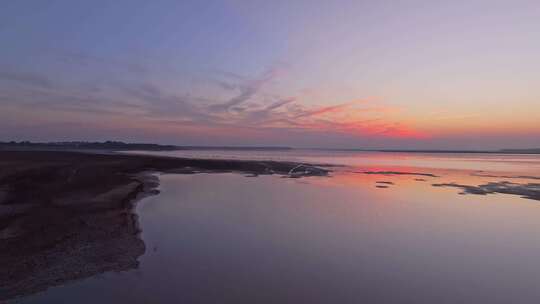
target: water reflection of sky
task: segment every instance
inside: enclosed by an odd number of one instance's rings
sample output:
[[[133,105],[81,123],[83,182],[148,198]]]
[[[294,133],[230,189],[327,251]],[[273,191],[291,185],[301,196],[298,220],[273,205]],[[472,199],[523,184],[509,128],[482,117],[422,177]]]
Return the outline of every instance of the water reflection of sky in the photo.
[[[191,150],[148,152],[132,152],[140,153],[181,157],[231,159],[262,160],[274,160],[304,162],[316,164],[327,164],[342,165],[332,167],[333,184],[360,184],[372,181],[378,189],[387,189],[394,185],[385,184],[376,182],[392,181],[399,178],[401,185],[416,191],[420,191],[417,187],[427,188],[421,191],[432,192],[447,188],[461,194],[501,194],[505,196],[509,194],[540,200],[540,155],[528,154],[461,153],[400,153],[315,150],[294,150]],[[361,174],[366,172],[420,173],[427,175],[437,175],[435,179],[428,176],[401,175]],[[428,187],[412,182],[419,182],[422,178]],[[428,186],[438,186],[438,189]],[[508,186],[514,189],[508,190]]]
[[[381,177],[372,175],[341,173],[329,178],[284,179],[275,176],[247,177],[235,174],[162,175],[162,194],[146,199],[137,207],[147,251],[138,270],[119,274],[109,274],[61,287],[52,288],[46,293],[28,298],[23,303],[54,303],[61,300],[82,303],[108,302],[159,303],[307,303],[535,303],[540,296],[536,283],[540,273],[540,242],[537,236],[540,226],[540,211],[536,202],[506,195],[477,196],[456,194],[455,189],[436,189],[427,182],[414,181],[414,176]],[[380,179],[395,182],[388,189],[379,189],[374,186]]]
[[[398,153],[335,151],[321,150],[281,150],[277,151],[261,150],[242,150],[238,151],[232,150],[182,150],[178,151],[157,151],[147,152],[135,151],[139,153],[196,158],[242,159],[259,160],[278,160],[301,161],[313,163],[334,164],[353,166],[366,166],[370,165],[387,166],[401,166],[444,169],[479,170],[492,171],[525,172],[536,172],[540,175],[540,155],[528,154],[501,154],[477,153]]]
[[[238,174],[161,175],[161,194],[146,199],[137,206],[146,248],[139,270],[108,274],[50,289],[46,292],[23,299],[20,303],[54,303],[65,302],[90,303],[180,303],[489,303],[536,303],[540,296],[536,283],[540,277],[540,242],[536,234],[540,229],[540,211],[537,201],[507,194],[459,195],[461,189],[432,186],[437,183],[455,183],[477,185],[501,180],[500,176],[534,175],[538,160],[536,156],[507,156],[488,156],[480,162],[466,156],[405,155],[392,160],[387,154],[349,156],[360,160],[347,167],[336,167],[331,176],[294,179],[271,176],[248,177]],[[421,175],[365,174],[379,171],[433,174],[437,177]],[[514,183],[532,183],[532,179],[512,178]],[[331,159],[326,154],[312,159]]]

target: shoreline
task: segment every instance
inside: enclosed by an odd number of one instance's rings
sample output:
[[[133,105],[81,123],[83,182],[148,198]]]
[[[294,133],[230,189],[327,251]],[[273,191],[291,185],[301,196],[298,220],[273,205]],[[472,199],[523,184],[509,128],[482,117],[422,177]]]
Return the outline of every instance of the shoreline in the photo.
[[[291,173],[291,169],[301,164],[290,162],[192,159],[115,153],[106,154],[82,152],[50,151],[0,151],[0,269],[0,301],[7,300],[43,291],[50,287],[112,271],[118,272],[138,268],[138,258],[146,251],[134,206],[145,197],[158,194],[159,179],[155,173],[187,174],[233,172],[252,176],[277,174],[286,177],[327,176],[330,170],[304,164],[301,170]]]

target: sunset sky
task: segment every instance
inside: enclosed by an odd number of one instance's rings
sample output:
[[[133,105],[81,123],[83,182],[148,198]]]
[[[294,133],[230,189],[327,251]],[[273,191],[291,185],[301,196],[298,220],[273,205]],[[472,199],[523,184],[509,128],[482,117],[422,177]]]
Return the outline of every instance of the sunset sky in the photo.
[[[64,140],[115,140],[193,145],[284,145],[297,147],[374,148],[483,149],[540,147],[540,1],[260,1],[256,0],[238,1],[55,1],[0,1],[0,141],[15,140],[49,141]]]

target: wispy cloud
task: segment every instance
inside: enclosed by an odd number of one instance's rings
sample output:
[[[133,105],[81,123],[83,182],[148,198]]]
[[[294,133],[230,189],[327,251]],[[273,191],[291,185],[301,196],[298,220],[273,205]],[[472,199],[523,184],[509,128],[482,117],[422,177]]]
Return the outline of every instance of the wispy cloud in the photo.
[[[324,136],[331,134],[342,134],[361,137],[369,136],[405,138],[423,136],[412,127],[401,121],[389,121],[385,114],[396,109],[385,105],[382,101],[370,99],[356,99],[331,105],[313,106],[306,106],[305,96],[281,97],[274,93],[269,93],[265,87],[283,72],[279,67],[272,67],[257,77],[251,79],[237,75],[228,77],[224,83],[214,82],[218,89],[223,90],[223,95],[230,95],[231,91],[237,93],[225,101],[205,96],[196,96],[174,93],[154,82],[141,77],[136,80],[118,82],[113,79],[101,83],[99,91],[91,84],[60,84],[34,74],[17,71],[0,72],[0,80],[22,83],[25,87],[14,90],[0,90],[0,101],[20,107],[26,107],[33,112],[46,111],[50,117],[57,117],[55,123],[61,123],[61,113],[77,113],[77,117],[89,117],[88,120],[108,121],[108,127],[126,129],[126,124],[132,125],[136,121],[141,128],[145,126],[154,130],[175,130],[180,133],[201,134],[208,136],[219,134],[226,137],[245,135],[254,136],[266,136],[291,133],[298,134],[302,132]]]
[[[131,73],[145,74],[149,72],[149,69],[144,65],[140,63],[123,60],[112,59],[88,54],[83,52],[76,52],[73,51],[69,52],[65,52],[59,55],[59,59],[70,64],[75,64],[83,66],[92,66],[99,65],[103,67],[111,68],[111,67],[124,70]]]
[[[269,69],[263,73],[260,77],[252,79],[245,80],[240,83],[236,84],[232,84],[223,82],[220,82],[220,85],[228,89],[238,89],[239,93],[225,102],[213,105],[208,110],[215,111],[224,111],[230,109],[231,107],[239,105],[249,100],[253,97],[260,91],[263,86],[271,81],[276,77],[282,72],[282,68],[277,66]]]
[[[46,77],[33,73],[4,69],[3,72],[0,68],[0,80],[24,85],[40,87],[41,88],[52,88],[53,86],[52,81]]]

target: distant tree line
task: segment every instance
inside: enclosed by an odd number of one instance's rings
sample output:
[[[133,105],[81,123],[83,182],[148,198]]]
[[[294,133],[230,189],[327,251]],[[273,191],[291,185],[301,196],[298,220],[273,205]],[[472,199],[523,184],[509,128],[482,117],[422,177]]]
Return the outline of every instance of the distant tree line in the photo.
[[[0,142],[0,147],[15,148],[27,148],[59,149],[104,150],[174,150],[178,148],[173,145],[165,145],[142,143],[127,143],[119,141],[90,142],[88,141],[74,141],[52,142],[39,143],[27,141],[11,141],[7,142]]]
[[[37,150],[100,150],[113,151],[140,150],[161,151],[184,150],[290,150],[290,147],[274,146],[187,146],[165,145],[145,143],[127,143],[120,141],[112,141],[108,140],[103,142],[77,141],[45,142],[16,141],[2,142],[0,140],[0,149]]]

